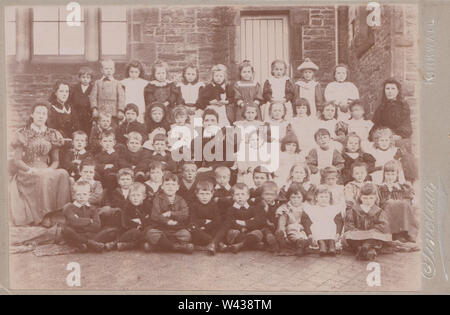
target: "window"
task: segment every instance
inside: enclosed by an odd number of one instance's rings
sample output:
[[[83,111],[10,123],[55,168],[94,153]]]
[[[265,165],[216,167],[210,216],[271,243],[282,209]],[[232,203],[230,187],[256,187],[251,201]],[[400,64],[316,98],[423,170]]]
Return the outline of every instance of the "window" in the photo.
[[[15,7],[5,7],[5,45],[6,55],[15,55],[16,53],[16,12]]]
[[[81,16],[80,26],[69,26],[66,21],[66,17],[70,13],[64,6],[58,7],[49,6],[33,7],[33,55],[38,56],[61,56],[66,55],[79,56],[83,56],[85,52],[85,45],[84,16],[82,9]]]
[[[127,19],[127,12],[126,7],[116,6],[103,6],[101,9],[101,18],[100,33],[101,45],[100,45],[102,57],[108,56],[109,57],[125,57],[127,54],[127,40],[128,36]]]

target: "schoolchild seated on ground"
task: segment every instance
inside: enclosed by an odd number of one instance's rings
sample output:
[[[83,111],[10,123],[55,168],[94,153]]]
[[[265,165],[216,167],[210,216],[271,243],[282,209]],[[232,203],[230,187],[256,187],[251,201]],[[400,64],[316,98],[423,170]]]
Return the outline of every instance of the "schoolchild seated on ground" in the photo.
[[[190,231],[194,245],[206,246],[206,249],[210,255],[214,255],[218,244],[223,238],[225,233],[217,204],[213,199],[214,189],[214,184],[208,180],[199,180],[195,187],[195,193],[196,199],[192,204],[190,210],[191,215],[190,218]]]
[[[260,249],[264,246],[263,241],[263,234],[262,229],[264,226],[265,218],[263,210],[261,205],[255,205],[251,206],[248,204],[249,194],[248,187],[242,183],[238,183],[233,186],[233,197],[234,203],[228,210],[224,227],[227,232],[225,238],[224,243],[219,243],[219,251],[229,251],[236,253],[243,250]]]
[[[143,183],[136,182],[131,185],[129,192],[129,197],[121,213],[121,224],[122,232],[117,241],[117,248],[119,251],[138,248],[139,246],[144,244],[144,236],[150,227],[151,205],[150,201],[146,197],[146,189]]]
[[[63,207],[63,213],[66,220],[61,232],[64,240],[70,245],[78,248],[82,251],[87,251],[88,249],[99,252],[110,247],[109,245],[115,238],[117,234],[117,230],[113,228],[102,228],[99,215],[96,207],[89,204],[90,190],[91,189],[89,183],[84,181],[80,181],[73,184],[73,196],[74,202],[67,204]]]
[[[194,249],[191,239],[191,235],[188,230],[189,224],[189,209],[184,199],[177,194],[179,188],[178,177],[168,171],[163,178],[163,182],[161,186],[161,192],[154,196],[151,217],[151,224],[152,228],[148,231],[145,238],[147,250],[164,250],[181,252],[186,253],[192,253]]]

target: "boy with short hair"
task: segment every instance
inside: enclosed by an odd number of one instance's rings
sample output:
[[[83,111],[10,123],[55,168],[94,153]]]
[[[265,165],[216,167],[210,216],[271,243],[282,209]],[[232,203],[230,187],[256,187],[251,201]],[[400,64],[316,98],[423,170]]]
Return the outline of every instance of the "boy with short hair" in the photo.
[[[233,201],[232,192],[232,188],[230,184],[231,171],[228,167],[224,166],[218,166],[214,171],[215,178],[216,184],[214,188],[214,198],[218,205],[220,214],[222,219],[226,218],[227,210],[231,205]]]
[[[110,131],[114,133],[114,129],[112,125],[112,118],[111,114],[107,113],[100,112],[96,122],[93,123],[89,138],[90,143],[89,144],[89,151],[94,155],[102,151],[102,147],[100,143],[101,141],[101,135],[105,132]]]
[[[117,126],[118,122],[123,120],[124,116],[125,98],[125,93],[123,87],[120,82],[113,77],[115,70],[115,65],[112,59],[101,60],[101,69],[103,77],[95,81],[90,97],[92,114],[94,118],[98,117],[100,111],[101,112],[109,113],[113,118],[113,125]]]
[[[178,177],[168,171],[163,178],[163,182],[161,186],[161,191],[154,197],[151,218],[153,228],[148,231],[146,235],[146,239],[147,245],[145,245],[147,250],[151,250],[155,248],[172,251],[175,251],[192,254],[194,247],[191,242],[191,235],[188,230],[189,220],[189,209],[184,199],[177,194],[179,188]]]
[[[263,233],[261,230],[264,226],[264,217],[263,210],[260,205],[254,205],[250,206],[248,203],[249,197],[249,190],[246,184],[238,183],[233,186],[232,192],[234,203],[228,210],[226,220],[224,224],[224,228],[227,232],[225,238],[226,244],[222,243],[219,243],[219,251],[229,251],[236,253],[242,250],[260,248],[263,246]]]
[[[264,210],[265,219],[265,223],[262,231],[264,236],[264,240],[268,247],[271,252],[277,252],[279,249],[279,245],[275,235],[278,223],[278,218],[276,213],[277,209],[281,206],[281,202],[277,199],[278,193],[278,187],[276,183],[272,181],[267,181],[262,184],[261,190],[261,204]]]
[[[196,199],[195,192],[196,188],[195,184],[197,176],[197,164],[193,161],[187,161],[182,164],[181,171],[180,190],[179,188],[178,194],[185,200],[188,205],[191,210],[192,208],[192,204]]]
[[[68,101],[71,105],[78,121],[80,129],[87,134],[91,132],[92,127],[92,123],[91,106],[89,97],[92,91],[93,86],[92,79],[92,75],[93,71],[89,67],[83,66],[78,72],[78,76],[79,82],[71,87],[70,90],[71,91],[69,101]]]
[[[121,213],[121,227],[124,232],[119,237],[117,243],[117,249],[120,251],[137,248],[143,241],[144,237],[150,226],[151,204],[146,197],[146,188],[144,184],[137,182],[131,185],[129,191],[128,201],[125,205]]]
[[[89,204],[90,190],[91,189],[89,183],[85,181],[78,181],[72,186],[74,202],[68,204],[63,207],[63,213],[65,217],[65,224],[63,225],[61,233],[63,238],[69,245],[77,247],[83,252],[90,249],[96,252],[101,252],[105,248],[109,249],[111,243],[115,238],[118,230],[107,228],[102,229],[100,219],[96,207]]]
[[[100,181],[108,194],[112,192],[116,188],[117,184],[116,173],[118,169],[119,163],[119,156],[118,152],[114,149],[115,143],[115,136],[113,131],[109,130],[102,133],[100,142],[102,149],[95,157],[95,160],[97,164],[97,173]]]
[[[89,199],[89,203],[97,206],[102,204],[103,198],[103,188],[101,182],[94,179],[96,171],[96,164],[94,160],[90,159],[87,159],[81,163],[80,168],[80,179],[77,181],[84,181],[89,183],[91,188],[91,193]]]
[[[176,163],[172,159],[171,152],[167,148],[167,136],[163,134],[156,134],[153,138],[153,150],[150,150],[149,157],[151,161],[157,161],[161,162],[165,170],[175,173],[177,167]]]
[[[160,190],[161,185],[164,174],[164,168],[161,162],[157,161],[151,161],[149,165],[149,179],[145,183],[147,199],[151,200],[152,202],[153,198]]]
[[[119,168],[131,168],[135,173],[135,180],[140,182],[144,182],[145,178],[145,173],[150,160],[148,150],[143,149],[142,144],[142,135],[137,132],[130,132],[128,135],[128,139],[126,147],[122,146],[117,146],[119,154]]]
[[[344,160],[341,154],[334,146],[331,142],[331,137],[330,133],[327,129],[321,128],[314,134],[314,138],[317,144],[317,147],[310,150],[309,154],[306,158],[306,162],[311,172],[311,178],[313,183],[317,185],[320,184],[320,171],[326,167],[331,165],[335,166],[339,173],[343,169],[344,165]]]
[[[192,242],[196,245],[202,246],[206,246],[206,249],[210,255],[215,255],[217,244],[223,239],[225,232],[222,226],[222,222],[217,204],[213,199],[214,191],[214,185],[211,181],[204,179],[198,182],[195,186],[195,193],[196,199],[192,204],[190,212],[191,213],[190,222],[190,230],[192,238]]]
[[[124,110],[125,116],[125,120],[122,124],[117,127],[116,132],[116,137],[117,143],[126,144],[127,140],[127,135],[131,132],[139,132],[142,136],[143,142],[147,141],[148,134],[147,133],[147,129],[144,124],[137,121],[137,117],[139,116],[139,111],[138,106],[132,103],[126,105]]]
[[[127,168],[123,168],[118,171],[117,176],[118,187],[114,190],[110,194],[108,199],[105,199],[104,203],[104,207],[100,208],[100,215],[103,225],[115,227],[121,227],[121,211],[125,206],[127,202],[130,190],[130,188],[134,181],[134,173],[132,169]]]
[[[62,164],[62,168],[66,169],[69,174],[74,181],[78,180],[80,177],[80,165],[82,161],[90,157],[90,153],[86,151],[86,149],[88,138],[87,134],[83,131],[75,131],[72,135],[72,147],[69,151],[64,154],[64,160]]]
[[[254,185],[254,187],[250,188],[250,202],[253,203],[257,203],[261,201],[261,188],[264,182],[271,180],[273,174],[268,171],[265,167],[261,166],[258,166],[254,168],[252,176]]]

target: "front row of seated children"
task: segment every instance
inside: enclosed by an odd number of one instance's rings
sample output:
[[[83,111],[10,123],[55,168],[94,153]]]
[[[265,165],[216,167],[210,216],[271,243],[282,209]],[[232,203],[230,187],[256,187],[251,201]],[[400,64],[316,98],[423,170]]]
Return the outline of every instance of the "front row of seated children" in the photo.
[[[317,186],[308,184],[309,176],[308,167],[303,164],[294,165],[291,170],[290,182],[280,190],[267,171],[259,167],[255,168],[253,175],[256,188],[250,190],[246,184],[238,182],[231,188],[228,183],[215,184],[215,179],[205,176],[195,179],[196,163],[186,163],[183,167],[181,179],[169,171],[163,172],[164,167],[160,161],[152,161],[149,168],[150,180],[144,183],[135,181],[135,172],[129,168],[121,168],[117,174],[118,187],[114,189],[105,203],[99,201],[102,194],[100,182],[94,180],[95,166],[89,160],[82,162],[80,170],[81,176],[73,185],[73,201],[62,209],[67,221],[61,231],[65,241],[83,251],[124,250],[141,248],[148,252],[161,251],[176,251],[191,254],[196,247],[213,255],[218,251],[236,253],[240,251],[266,248],[272,252],[290,249],[300,256],[310,248],[318,248],[320,255],[335,255],[343,245],[355,252],[359,259],[374,259],[382,245],[392,240],[412,241],[416,226],[413,208],[413,194],[410,186],[399,182],[399,167],[396,161],[387,162],[383,171],[384,183],[378,186],[367,180],[367,165],[363,162],[355,162],[352,166],[353,181],[344,187],[336,184],[338,172],[334,166],[327,167],[321,173],[323,183]],[[214,175],[219,178],[228,173],[219,167]],[[217,195],[215,191],[222,190],[228,191]]]

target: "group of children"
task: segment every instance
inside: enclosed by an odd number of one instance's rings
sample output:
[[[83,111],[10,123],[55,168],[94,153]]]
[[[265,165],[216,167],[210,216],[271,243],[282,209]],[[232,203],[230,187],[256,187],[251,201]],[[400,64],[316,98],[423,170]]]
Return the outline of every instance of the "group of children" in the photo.
[[[272,75],[261,85],[254,81],[254,68],[248,60],[239,65],[240,79],[233,84],[228,80],[226,66],[213,65],[211,83],[200,83],[197,67],[190,65],[183,70],[181,83],[169,81],[167,64],[157,61],[152,67],[152,81],[145,80],[143,65],[137,61],[130,62],[126,69],[126,80],[114,80],[114,61],[106,60],[101,63],[103,77],[92,83],[92,71],[84,66],[79,73],[80,83],[71,88],[67,102],[60,102],[65,83],[58,83],[54,92],[53,117],[48,124],[73,140],[61,153],[62,166],[72,177],[73,201],[62,209],[67,220],[61,232],[67,242],[83,250],[123,250],[142,247],[145,251],[169,250],[190,253],[197,247],[213,254],[217,252],[235,252],[248,249],[266,249],[276,252],[291,248],[300,256],[317,247],[321,255],[334,255],[345,246],[354,251],[359,259],[373,259],[384,243],[395,239],[402,242],[413,241],[417,229],[413,190],[409,181],[415,180],[406,171],[404,153],[396,147],[392,132],[388,127],[374,130],[372,121],[365,119],[365,106],[360,102],[358,88],[347,80],[348,68],[342,64],[335,68],[335,81],[328,84],[324,91],[314,76],[318,68],[309,58],[298,67],[302,78],[295,83],[287,76],[288,68],[284,61],[277,60],[272,63]],[[231,126],[235,128],[262,127],[278,128],[279,138],[264,138],[255,133],[244,139],[247,146],[275,145],[280,152],[275,166],[262,159],[254,161],[240,160],[218,161],[208,168],[203,163],[193,160],[175,161],[172,153],[182,147],[192,147],[194,137],[206,137],[213,125],[216,132]],[[193,120],[202,120],[204,130],[194,130]]]

